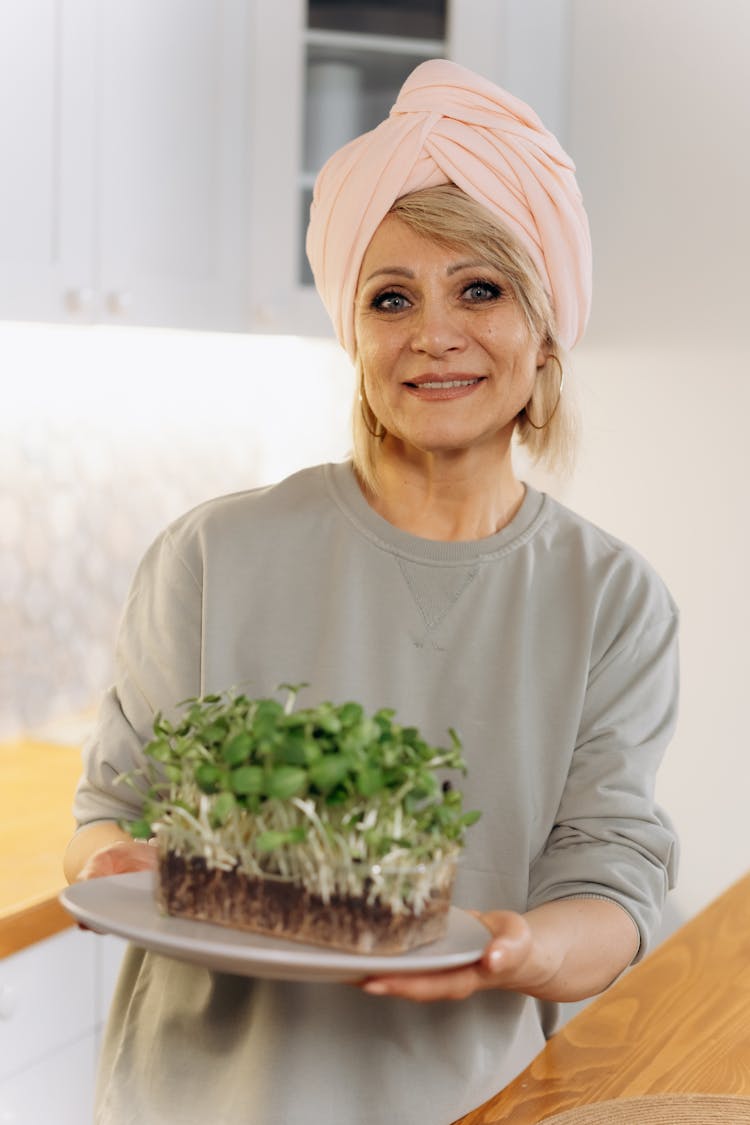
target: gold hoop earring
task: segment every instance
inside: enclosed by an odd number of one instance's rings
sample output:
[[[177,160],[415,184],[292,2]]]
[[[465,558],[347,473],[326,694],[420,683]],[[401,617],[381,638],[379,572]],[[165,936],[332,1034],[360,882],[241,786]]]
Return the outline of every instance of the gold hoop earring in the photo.
[[[545,422],[541,424],[536,424],[532,419],[529,412],[529,403],[524,409],[526,419],[531,426],[536,430],[542,430],[550,423],[556,412],[560,403],[564,384],[564,373],[561,361],[555,353],[551,353],[547,361],[554,360],[559,368],[560,376],[558,395],[555,404]]]
[[[378,440],[382,441],[386,435],[386,430],[379,421],[376,421],[374,429],[368,417],[368,412],[374,419],[374,415],[362,392],[359,395],[360,411],[366,429],[371,436]]]

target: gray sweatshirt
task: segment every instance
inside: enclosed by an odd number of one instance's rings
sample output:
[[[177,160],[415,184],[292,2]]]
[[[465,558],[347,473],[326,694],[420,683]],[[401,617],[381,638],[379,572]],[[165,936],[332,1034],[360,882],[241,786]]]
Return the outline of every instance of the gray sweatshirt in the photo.
[[[273,695],[284,682],[308,682],[299,703],[359,701],[368,709],[395,707],[398,721],[418,727],[433,744],[446,745],[449,726],[460,733],[470,772],[461,782],[467,808],[482,809],[482,819],[470,829],[453,902],[467,908],[524,910],[549,900],[581,896],[605,897],[626,910],[640,933],[639,958],[648,949],[675,866],[676,841],[669,820],[653,803],[654,774],[674,728],[677,697],[677,611],[663,583],[637,552],[529,486],[517,517],[497,535],[473,542],[423,540],[394,527],[371,510],[359,489],[349,462],[304,470],[279,484],[210,501],[173,523],[150,548],[139,568],[123,616],[118,642],[116,683],[103,699],[98,726],[85,751],[85,771],[74,803],[78,823],[137,816],[133,793],[114,778],[140,764],[156,710],[175,715],[179,700],[236,686],[253,696]],[[113,1003],[101,1062],[97,1117],[98,1125],[206,1125],[391,1125],[395,1121],[448,1125],[508,1083],[542,1047],[555,1007],[509,992],[483,992],[463,1001],[423,1005],[366,995],[347,985],[288,983],[223,975],[130,948]]]

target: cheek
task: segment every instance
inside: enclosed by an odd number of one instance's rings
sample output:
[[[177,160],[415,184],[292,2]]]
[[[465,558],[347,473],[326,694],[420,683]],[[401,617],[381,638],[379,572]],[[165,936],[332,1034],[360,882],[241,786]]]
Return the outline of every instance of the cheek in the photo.
[[[358,358],[363,390],[371,407],[380,409],[381,391],[384,381],[382,351],[376,347],[371,346],[371,342],[367,338],[358,340]]]
[[[386,379],[395,364],[398,352],[398,344],[393,334],[386,331],[379,331],[364,327],[356,337],[357,345],[357,351],[366,384],[380,382]]]
[[[508,332],[501,331],[497,327],[489,328],[485,338],[485,347],[509,367],[519,379],[534,378],[536,369],[538,348],[536,344],[531,338],[527,328],[524,324]]]
[[[355,318],[355,345],[359,359],[363,364],[372,362],[373,353],[377,351],[376,333],[366,319]]]
[[[521,356],[534,350],[534,342],[525,321],[515,315],[502,321],[490,317],[481,330],[481,336],[485,344],[497,352],[505,352],[509,358]]]

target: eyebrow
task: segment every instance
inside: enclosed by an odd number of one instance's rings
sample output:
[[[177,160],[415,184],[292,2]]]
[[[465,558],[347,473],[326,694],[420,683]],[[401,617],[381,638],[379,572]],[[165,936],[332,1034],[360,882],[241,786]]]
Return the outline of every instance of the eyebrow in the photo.
[[[405,267],[397,266],[387,266],[376,270],[365,279],[365,285],[377,277],[384,275],[392,275],[401,276],[409,279],[413,279],[415,275],[412,271]],[[489,264],[485,261],[479,260],[466,260],[454,264],[448,267],[446,274],[450,276],[464,269],[473,268],[488,268]]]

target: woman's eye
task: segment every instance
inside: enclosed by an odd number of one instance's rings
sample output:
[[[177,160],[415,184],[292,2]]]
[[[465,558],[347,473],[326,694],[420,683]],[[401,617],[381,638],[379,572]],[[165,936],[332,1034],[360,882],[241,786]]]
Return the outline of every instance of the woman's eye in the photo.
[[[409,303],[406,297],[398,292],[388,291],[377,295],[374,299],[372,303],[373,308],[388,312],[399,312],[408,307]]]
[[[463,295],[471,302],[479,303],[494,300],[500,297],[502,292],[499,286],[489,282],[477,280],[472,282],[464,288]]]

